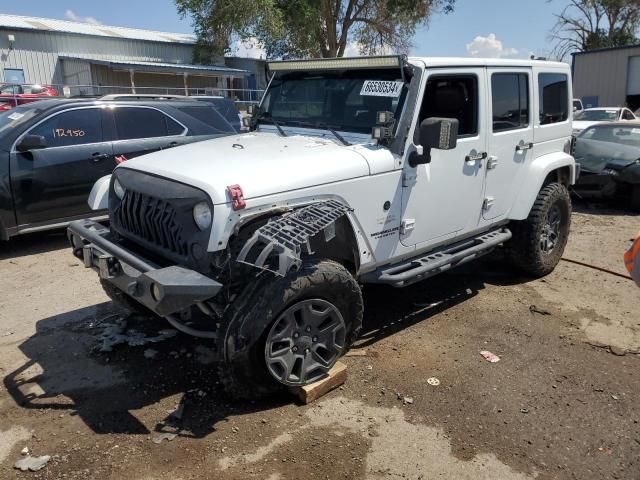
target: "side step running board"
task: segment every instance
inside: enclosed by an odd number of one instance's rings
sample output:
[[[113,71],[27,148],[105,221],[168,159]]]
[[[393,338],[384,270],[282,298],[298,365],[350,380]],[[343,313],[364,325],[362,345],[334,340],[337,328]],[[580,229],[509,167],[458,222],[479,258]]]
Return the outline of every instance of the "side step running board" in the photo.
[[[502,228],[444,247],[440,250],[434,251],[424,256],[408,260],[401,263],[380,268],[362,276],[363,283],[374,283],[387,284],[396,287],[403,287],[418,282],[489,253],[499,245],[509,240],[512,236],[511,231],[506,228]]]

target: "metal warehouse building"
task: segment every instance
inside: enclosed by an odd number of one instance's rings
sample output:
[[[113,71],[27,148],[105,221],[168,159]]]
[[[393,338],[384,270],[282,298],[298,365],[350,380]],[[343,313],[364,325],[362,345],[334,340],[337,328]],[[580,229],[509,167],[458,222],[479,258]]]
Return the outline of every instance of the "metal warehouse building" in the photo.
[[[574,97],[582,99],[585,107],[592,107],[627,106],[634,110],[640,108],[640,45],[601,49],[578,53],[573,55],[573,83]]]
[[[260,60],[220,58],[216,65],[195,65],[191,63],[195,39],[192,35],[178,34],[40,18],[0,14],[0,80],[6,83],[43,84],[56,86],[61,93],[63,89],[73,95],[96,95],[112,93],[222,94],[229,97],[247,96],[247,89],[262,88],[265,82],[263,64]],[[244,68],[234,68],[224,63],[242,63]]]

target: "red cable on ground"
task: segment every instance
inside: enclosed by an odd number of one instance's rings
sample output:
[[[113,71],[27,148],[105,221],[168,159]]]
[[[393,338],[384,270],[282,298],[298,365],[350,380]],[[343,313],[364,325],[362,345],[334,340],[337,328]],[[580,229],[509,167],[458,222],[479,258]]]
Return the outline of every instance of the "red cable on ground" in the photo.
[[[630,276],[624,275],[605,268],[600,267],[589,264],[575,260],[562,257],[561,260],[578,265],[593,269],[619,277],[630,280],[634,280]]]

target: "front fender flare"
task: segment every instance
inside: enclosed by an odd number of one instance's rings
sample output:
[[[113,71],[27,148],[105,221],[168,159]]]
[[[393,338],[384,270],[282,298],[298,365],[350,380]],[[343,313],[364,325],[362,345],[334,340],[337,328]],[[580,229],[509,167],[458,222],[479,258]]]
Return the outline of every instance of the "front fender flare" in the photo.
[[[514,203],[510,216],[511,220],[523,220],[527,218],[540,190],[543,188],[544,182],[550,173],[564,167],[569,167],[570,173],[569,184],[574,185],[576,178],[576,169],[574,157],[561,151],[537,157],[528,167],[525,176],[526,180],[519,191]]]

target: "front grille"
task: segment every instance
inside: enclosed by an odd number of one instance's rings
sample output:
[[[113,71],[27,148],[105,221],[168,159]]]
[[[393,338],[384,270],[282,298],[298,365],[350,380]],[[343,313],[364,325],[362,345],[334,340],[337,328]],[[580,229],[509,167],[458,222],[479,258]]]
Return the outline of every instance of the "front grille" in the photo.
[[[171,204],[164,200],[133,191],[127,190],[120,204],[115,211],[116,221],[121,228],[138,238],[170,251],[182,257],[186,257],[189,252],[188,244],[185,237],[183,228],[177,218],[177,212]]]

